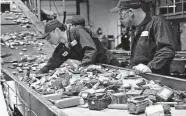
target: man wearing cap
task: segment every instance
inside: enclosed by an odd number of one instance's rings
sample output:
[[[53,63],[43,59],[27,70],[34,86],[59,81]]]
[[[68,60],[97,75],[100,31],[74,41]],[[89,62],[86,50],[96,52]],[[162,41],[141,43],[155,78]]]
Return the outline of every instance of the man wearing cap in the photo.
[[[55,20],[48,22],[45,26],[45,33],[43,37],[41,38],[47,38],[48,41],[52,44],[58,45],[57,46],[54,51],[52,56],[49,60],[46,66],[45,66],[37,73],[46,73],[50,70],[55,70],[53,69],[57,68],[68,59],[73,59],[81,61],[80,67],[81,66],[85,66],[91,64],[100,63],[113,65],[118,66],[120,65],[116,58],[101,44],[99,40],[93,40],[89,32],[89,31],[84,28],[85,22],[84,18],[81,18],[83,17],[76,15],[78,16],[73,16],[72,19],[68,20],[69,21],[67,22],[72,24],[72,28],[69,30],[65,31],[65,25],[61,24],[59,21]]]
[[[135,26],[136,30],[134,31],[134,35],[131,35],[132,43],[130,63],[129,67],[134,69],[140,73],[144,73],[151,72],[165,75],[169,75],[170,73],[170,64],[175,55],[175,51],[173,47],[173,36],[170,29],[171,29],[170,25],[163,17],[157,16],[152,16],[147,12],[151,11],[149,7],[151,2],[150,0],[120,0],[115,8],[111,9],[111,12],[119,12],[120,14],[120,21],[122,25],[126,27],[130,27]]]

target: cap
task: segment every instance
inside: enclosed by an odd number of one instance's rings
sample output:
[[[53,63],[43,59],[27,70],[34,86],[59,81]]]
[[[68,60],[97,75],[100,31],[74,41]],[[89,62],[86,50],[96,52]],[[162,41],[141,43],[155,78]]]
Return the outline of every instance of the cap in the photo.
[[[149,3],[153,1],[151,0],[119,0],[119,1],[116,7],[111,9],[110,11],[114,13],[115,12],[117,12],[122,9],[127,9],[132,8],[136,9],[142,7],[143,2],[144,3]]]
[[[43,36],[37,38],[39,39],[43,39],[47,37],[49,33],[56,29],[56,28],[60,28],[62,30],[66,30],[66,26],[59,21],[57,20],[52,20],[48,22],[47,22],[45,26],[45,30],[43,31],[45,31]]]
[[[78,15],[73,16],[70,20],[69,18],[67,21],[67,24],[69,24],[69,23],[73,25],[83,25],[84,27],[85,23],[85,20],[82,16]]]
[[[119,0],[119,1],[116,7],[113,8],[109,11],[113,12],[117,12],[122,9],[135,8],[139,8],[140,6],[139,0]]]

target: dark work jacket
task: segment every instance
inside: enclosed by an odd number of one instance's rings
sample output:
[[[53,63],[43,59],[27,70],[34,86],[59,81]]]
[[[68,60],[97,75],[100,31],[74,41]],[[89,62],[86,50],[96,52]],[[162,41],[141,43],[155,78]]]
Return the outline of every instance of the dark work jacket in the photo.
[[[122,35],[121,40],[121,45],[122,49],[126,50],[130,50],[130,43],[129,39],[130,37],[127,31],[126,33]]]
[[[171,32],[171,27],[169,23],[162,17],[156,16],[152,16],[148,14],[147,14],[144,20],[136,29],[135,34],[132,39],[132,45],[130,62],[130,66],[132,69],[132,67],[141,63],[147,65],[151,69],[153,73],[156,73],[165,75],[169,75],[170,71],[170,64],[175,55],[175,51],[173,47],[173,36]]]
[[[91,32],[90,34],[89,31],[82,26],[76,26],[76,27],[68,31],[68,35],[69,45],[70,47],[68,48],[63,44],[62,43],[57,46],[54,51],[52,56],[49,60],[46,66],[45,66],[40,70],[45,73],[56,68],[57,68],[68,59],[74,59],[78,60],[82,62],[81,66],[85,66],[91,64],[99,63],[108,64],[112,65],[119,66],[119,62],[117,60],[111,53],[108,49],[104,47],[104,46],[98,39],[91,36]]]

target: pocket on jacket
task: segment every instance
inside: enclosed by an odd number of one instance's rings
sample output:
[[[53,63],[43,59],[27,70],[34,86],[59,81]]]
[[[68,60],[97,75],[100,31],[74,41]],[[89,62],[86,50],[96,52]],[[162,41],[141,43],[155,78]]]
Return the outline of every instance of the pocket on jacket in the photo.
[[[149,46],[149,40],[148,36],[143,36],[139,38],[138,42],[140,46],[145,46],[143,47]]]

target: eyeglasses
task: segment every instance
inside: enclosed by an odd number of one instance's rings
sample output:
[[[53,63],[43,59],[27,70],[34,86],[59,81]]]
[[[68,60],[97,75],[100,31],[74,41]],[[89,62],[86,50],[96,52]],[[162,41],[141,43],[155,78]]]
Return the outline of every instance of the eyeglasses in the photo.
[[[120,19],[124,19],[127,18],[128,15],[130,11],[130,9],[129,9],[125,11],[124,10],[120,12]]]

